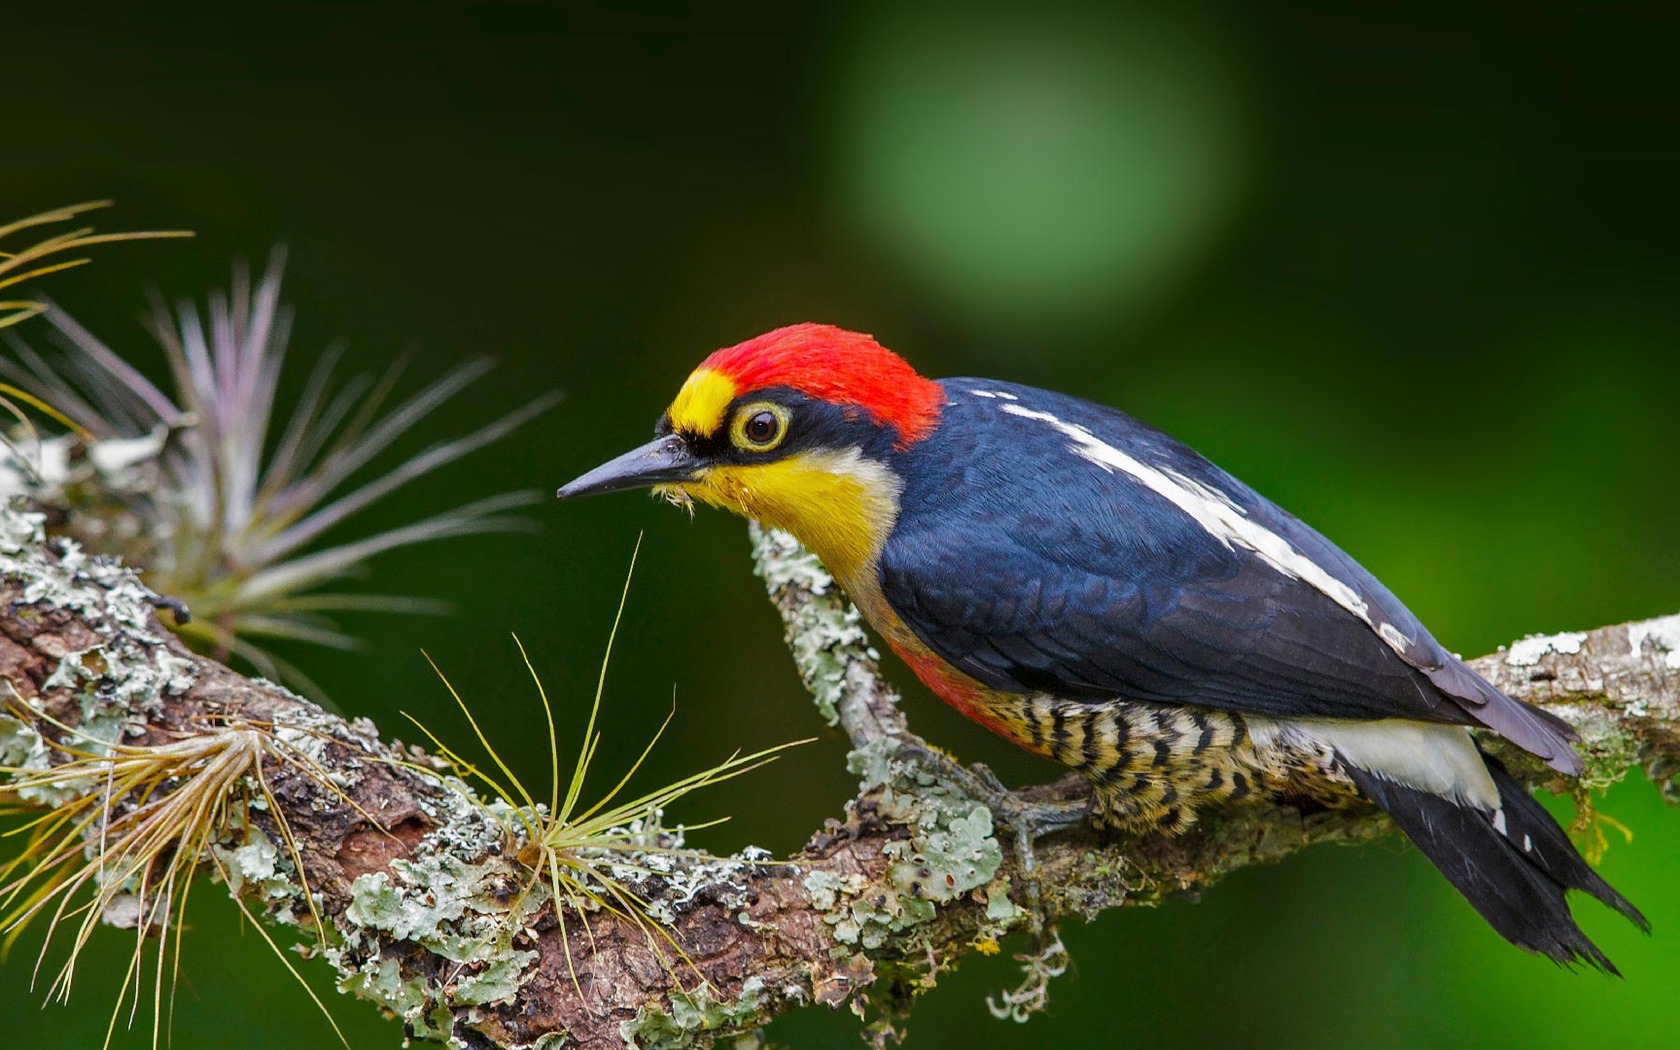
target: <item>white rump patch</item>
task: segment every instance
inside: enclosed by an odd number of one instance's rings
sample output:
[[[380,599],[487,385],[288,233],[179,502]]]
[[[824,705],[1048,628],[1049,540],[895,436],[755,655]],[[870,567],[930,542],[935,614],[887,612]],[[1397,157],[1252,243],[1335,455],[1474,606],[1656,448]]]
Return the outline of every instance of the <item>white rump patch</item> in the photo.
[[[1494,813],[1494,827],[1503,834],[1505,821],[1500,794],[1466,727],[1395,719],[1360,721],[1328,719],[1293,719],[1286,723],[1287,728],[1335,750],[1350,764],[1410,788],[1451,798]]]
[[[1372,627],[1386,644],[1403,655],[1412,641],[1390,623],[1376,623],[1367,602],[1353,588],[1295,549],[1281,537],[1253,519],[1226,494],[1176,472],[1146,464],[1098,438],[1083,426],[1067,423],[1051,413],[1012,404],[1000,406],[1004,412],[1046,423],[1072,440],[1071,451],[1106,470],[1124,472],[1179,508],[1228,549],[1238,547],[1254,552],[1265,563],[1286,576],[1306,582]]]

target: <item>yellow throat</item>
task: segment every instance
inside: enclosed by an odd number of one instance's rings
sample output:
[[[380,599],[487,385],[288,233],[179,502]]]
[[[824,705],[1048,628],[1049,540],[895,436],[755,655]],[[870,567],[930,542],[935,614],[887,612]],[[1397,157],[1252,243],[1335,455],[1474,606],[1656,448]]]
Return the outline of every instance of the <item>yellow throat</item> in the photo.
[[[848,590],[865,569],[872,569],[897,517],[902,482],[890,468],[862,456],[856,449],[804,451],[769,463],[712,467],[696,480],[661,487],[668,495],[674,491],[789,532],[817,556]]]

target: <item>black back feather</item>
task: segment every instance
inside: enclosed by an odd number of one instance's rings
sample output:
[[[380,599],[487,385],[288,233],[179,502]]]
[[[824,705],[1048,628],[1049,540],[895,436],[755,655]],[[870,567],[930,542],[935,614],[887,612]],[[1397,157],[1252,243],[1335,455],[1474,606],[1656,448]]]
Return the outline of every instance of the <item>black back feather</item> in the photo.
[[[1406,719],[1487,726],[1566,774],[1581,771],[1568,725],[1506,696],[1439,644],[1395,595],[1330,541],[1182,444],[1112,409],[1051,392],[987,380],[943,380],[949,398],[939,430],[890,461],[904,480],[900,515],[878,565],[884,598],[908,627],[942,659],[991,688],[1015,692],[1045,691],[1079,700],[1123,699],[1202,706],[1281,718]],[[1266,532],[1339,585],[1366,611],[1363,619],[1310,582],[1279,570],[1251,549],[1225,541],[1132,475],[1089,460],[1044,414],[1173,479]],[[1397,651],[1378,626],[1407,640]]]

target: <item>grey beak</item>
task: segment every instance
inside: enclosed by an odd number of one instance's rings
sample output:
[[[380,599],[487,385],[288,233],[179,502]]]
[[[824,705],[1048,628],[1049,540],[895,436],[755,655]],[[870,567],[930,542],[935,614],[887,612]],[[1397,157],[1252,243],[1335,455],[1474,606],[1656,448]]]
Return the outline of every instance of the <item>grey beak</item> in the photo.
[[[617,457],[562,486],[557,492],[558,497],[564,499],[593,494],[648,487],[659,484],[693,479],[701,464],[690,452],[685,441],[679,435],[671,434],[660,438]]]

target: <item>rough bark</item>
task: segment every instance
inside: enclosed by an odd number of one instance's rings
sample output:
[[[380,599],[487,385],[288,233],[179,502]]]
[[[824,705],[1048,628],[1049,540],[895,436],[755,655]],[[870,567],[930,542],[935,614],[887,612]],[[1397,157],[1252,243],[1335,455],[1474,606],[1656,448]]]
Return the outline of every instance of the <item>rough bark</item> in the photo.
[[[334,773],[335,791],[285,762],[266,770],[329,930],[324,955],[351,991],[403,1016],[415,1035],[476,1047],[704,1046],[800,1005],[849,1003],[885,1031],[897,988],[971,951],[995,951],[998,938],[1028,927],[1019,857],[993,833],[990,811],[891,757],[912,736],[853,611],[815,561],[784,536],[754,533],[757,563],[788,629],[788,644],[824,716],[850,734],[860,794],[793,858],[657,858],[667,872],[636,883],[695,964],[663,962],[640,929],[609,914],[569,915],[563,932],[541,895],[518,892],[532,882],[504,825],[463,785],[361,720],[345,723],[278,687],[189,652],[155,618],[156,599],[127,571],[43,540],[37,519],[11,509],[0,514],[0,673],[12,688],[10,715],[0,718],[0,765],[73,725],[116,717],[133,745],[239,722],[311,742],[314,760]],[[1671,791],[1680,753],[1680,616],[1517,642],[1473,664],[1512,696],[1545,705],[1580,729],[1589,786],[1603,786],[1637,765]],[[1261,800],[1212,815],[1188,835],[1103,842],[1082,831],[1049,836],[1037,844],[1045,913],[1052,920],[1199,892],[1238,867],[1276,861],[1311,843],[1364,841],[1386,834],[1386,820],[1367,807],[1307,813]],[[299,911],[273,889],[299,877],[282,855],[260,900],[280,922]],[[1029,964],[1028,982],[1006,1008],[1030,1009],[1056,963],[1052,952]],[[1573,786],[1510,754],[1518,775],[1555,791]],[[1080,786],[1066,780],[1036,793],[1076,799]],[[251,820],[273,834],[272,817]]]

